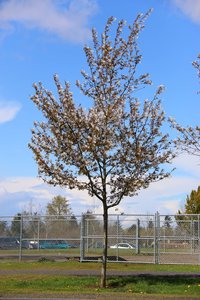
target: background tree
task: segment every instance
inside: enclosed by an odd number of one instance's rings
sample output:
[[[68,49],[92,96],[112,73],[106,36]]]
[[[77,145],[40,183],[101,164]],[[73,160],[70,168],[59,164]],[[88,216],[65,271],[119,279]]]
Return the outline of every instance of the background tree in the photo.
[[[3,236],[7,234],[8,227],[7,226],[7,222],[2,220],[1,222],[0,220],[0,236]]]
[[[166,118],[159,98],[163,89],[161,85],[152,98],[139,101],[135,93],[151,83],[149,79],[149,74],[138,74],[137,70],[142,58],[138,48],[138,37],[140,32],[144,27],[144,23],[150,12],[144,15],[138,15],[132,25],[125,27],[125,23],[122,19],[117,26],[115,35],[109,34],[114,18],[109,18],[100,39],[95,29],[92,29],[93,47],[85,46],[84,49],[90,72],[81,71],[85,81],[81,84],[78,80],[76,86],[93,101],[93,105],[87,110],[81,106],[76,107],[71,93],[69,84],[65,81],[65,88],[61,86],[57,75],[54,76],[58,97],[57,100],[52,93],[44,88],[42,83],[34,84],[35,94],[31,99],[42,112],[45,120],[34,123],[35,127],[32,131],[32,138],[29,146],[33,152],[37,163],[40,177],[50,184],[65,186],[82,190],[87,190],[89,194],[98,198],[102,202],[104,231],[104,245],[102,262],[101,287],[106,287],[106,278],[108,223],[108,210],[112,207],[117,206],[124,197],[136,195],[141,188],[147,188],[151,182],[158,181],[169,176],[170,172],[164,170],[162,165],[170,162],[174,156],[169,138],[167,134],[162,133],[162,125]],[[125,34],[121,32],[126,29]]]
[[[181,233],[179,234],[183,234],[183,232],[186,232],[187,234],[188,230],[188,221],[187,223],[188,218],[187,217],[184,213],[185,212],[181,212],[181,210],[178,210],[178,211],[175,216],[175,218],[177,225],[176,231],[179,232]]]
[[[129,226],[126,230],[127,234],[130,234],[134,236],[136,232],[137,228],[137,225],[135,224],[133,224]]]
[[[192,230],[193,231],[198,231],[198,216],[188,216],[189,214],[193,214],[195,215],[200,214],[200,186],[198,186],[197,190],[192,190],[189,196],[187,195],[183,211],[179,210],[178,211],[175,218],[177,223],[178,227],[186,232],[187,235],[192,234]],[[192,229],[193,226],[193,230]]]
[[[174,234],[173,231],[174,227],[173,229],[173,221],[171,216],[167,215],[164,218],[163,222],[163,226],[160,229],[160,234],[166,237],[167,236],[172,236]]]
[[[70,217],[70,219],[68,223],[68,230],[70,231],[67,231],[71,237],[79,239],[80,235],[80,224],[78,222],[77,218],[73,213]],[[78,241],[74,241],[73,239],[72,243],[78,245],[76,246],[80,246],[80,243]]]
[[[152,231],[153,231],[155,227],[155,223],[152,218],[150,218],[147,223],[147,230],[151,232]]]
[[[173,221],[172,220],[171,216],[167,215],[166,215],[164,219],[164,224],[163,224],[165,228],[169,228],[167,229],[171,228],[171,225]]]
[[[83,218],[82,219],[84,223],[82,224],[83,226],[83,236],[87,236],[87,238],[85,240],[85,250],[88,250],[89,247],[93,248],[97,248],[98,246],[98,245],[102,247],[102,239],[101,239],[98,237],[103,235],[103,230],[102,221],[97,215],[96,216],[92,210],[88,210],[82,214]]]
[[[17,213],[13,218],[11,225],[10,232],[11,235],[18,237],[20,236],[20,230],[21,232],[20,226],[21,228],[21,219],[22,215],[21,213]],[[24,230],[23,228],[23,232],[24,234]]]
[[[22,227],[23,225],[23,238],[30,238],[34,240],[38,239],[40,237],[38,236],[43,237],[45,232],[45,225],[41,215],[37,212],[32,212],[32,208],[30,211],[24,211],[22,212],[23,222]]]
[[[46,212],[47,210],[47,215],[49,215],[57,217],[64,217],[68,216],[72,214],[71,209],[69,203],[69,202],[65,197],[58,195],[59,196],[55,196],[52,200],[53,201],[49,203],[48,202]]]
[[[200,214],[200,186],[198,186],[197,190],[192,190],[189,196],[187,194],[185,206],[183,211],[182,213],[179,209],[178,214]]]
[[[47,213],[46,220],[46,235],[50,238],[59,238],[63,239],[68,238],[71,236],[72,231],[72,227],[75,226],[76,228],[74,228],[77,232],[77,227],[77,223],[72,214],[72,211],[68,200],[64,197],[60,195],[58,195],[53,198],[51,202],[47,204],[46,213]]]
[[[94,213],[93,211],[88,209],[87,211],[82,214],[85,222],[85,226],[88,227],[87,231],[89,235],[94,235],[92,236],[98,235],[102,235],[103,232],[102,227],[102,221],[99,217],[99,216]]]
[[[75,229],[79,228],[79,225],[76,217],[73,213],[70,218],[71,221],[70,222],[72,228],[77,228]]]
[[[180,150],[196,156],[200,156],[200,127],[199,125],[194,127],[190,126],[184,127],[179,124],[172,118],[170,118],[170,120],[172,127],[176,129],[179,135],[176,141],[175,140],[176,145]],[[200,53],[197,58],[198,59],[193,62],[193,66],[197,69],[198,78],[200,79]]]

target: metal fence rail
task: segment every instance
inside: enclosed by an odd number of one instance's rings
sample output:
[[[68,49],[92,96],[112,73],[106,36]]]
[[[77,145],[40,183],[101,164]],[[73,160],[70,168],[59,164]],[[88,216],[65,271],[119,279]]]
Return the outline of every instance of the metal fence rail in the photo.
[[[77,259],[81,261],[101,261],[103,249],[103,220],[102,215],[90,214],[75,216],[51,216],[29,215],[23,215],[0,217],[0,258],[12,260],[37,260],[42,258],[57,259]],[[108,232],[108,261],[112,261],[132,263],[176,264],[200,264],[200,215],[160,215],[158,212],[153,215],[109,215]]]

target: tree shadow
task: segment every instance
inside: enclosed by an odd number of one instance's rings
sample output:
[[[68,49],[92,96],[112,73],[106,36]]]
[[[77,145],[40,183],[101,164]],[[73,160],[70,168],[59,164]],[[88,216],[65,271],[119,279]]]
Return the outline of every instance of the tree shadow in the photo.
[[[184,284],[189,286],[190,285],[199,284],[200,280],[200,276],[196,275],[161,275],[141,274],[143,275],[124,276],[112,277],[108,278],[107,284],[108,288],[120,288],[124,287],[129,284],[136,284],[142,281],[143,281],[148,285],[156,285],[161,284],[172,285],[176,285],[176,286]]]

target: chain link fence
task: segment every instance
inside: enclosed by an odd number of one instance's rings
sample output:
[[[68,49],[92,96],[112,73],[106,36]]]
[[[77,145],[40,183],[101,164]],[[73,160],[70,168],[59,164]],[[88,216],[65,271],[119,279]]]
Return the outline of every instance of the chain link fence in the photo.
[[[103,230],[103,216],[90,213],[79,216],[55,216],[21,215],[4,217],[0,217],[0,259],[13,260],[33,260],[48,259],[65,260],[76,259],[82,261],[101,261],[103,252],[104,235]],[[174,264],[200,264],[200,215],[161,215],[157,213],[153,215],[109,215],[108,228],[108,261],[135,263]]]

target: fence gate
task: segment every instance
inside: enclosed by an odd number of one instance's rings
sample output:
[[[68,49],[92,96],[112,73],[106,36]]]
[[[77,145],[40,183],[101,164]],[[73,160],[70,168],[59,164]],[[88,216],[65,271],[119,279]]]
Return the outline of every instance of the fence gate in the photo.
[[[109,215],[108,230],[108,261],[110,261],[140,263],[157,263],[158,258],[157,225],[157,215],[139,215]],[[101,261],[103,252],[103,222],[102,215],[96,215],[94,216],[83,216],[82,220],[81,239],[81,261]]]
[[[108,261],[112,261],[132,263],[174,264],[200,264],[200,215],[160,215],[158,212],[154,215],[109,215],[108,243]],[[103,221],[101,215],[97,216],[86,216],[82,219],[81,244],[81,261],[101,261],[103,248]]]
[[[159,264],[200,264],[200,220],[199,215],[188,215],[170,216],[172,217],[162,215],[159,216],[160,220],[160,233],[158,246],[159,260]]]

